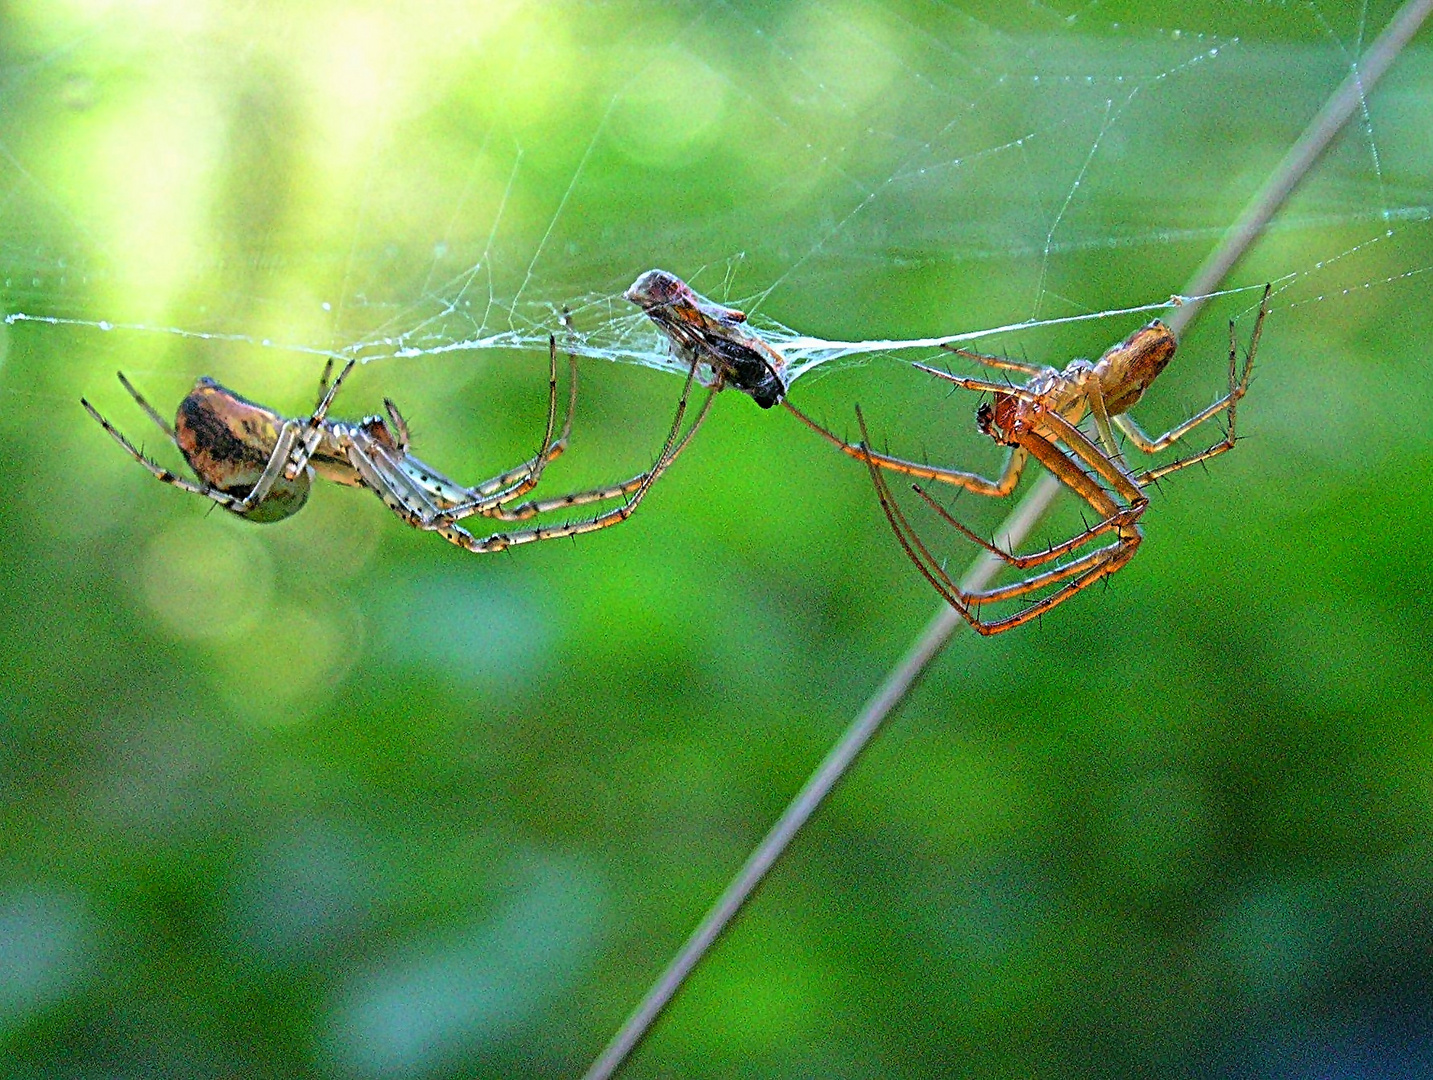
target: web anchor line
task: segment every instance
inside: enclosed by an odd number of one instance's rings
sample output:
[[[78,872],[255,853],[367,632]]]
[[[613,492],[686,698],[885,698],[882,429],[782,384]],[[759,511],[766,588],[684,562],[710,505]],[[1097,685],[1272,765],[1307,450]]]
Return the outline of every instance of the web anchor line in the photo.
[[[964,621],[949,605],[943,605],[820,763],[660,975],[584,1075],[583,1080],[608,1080],[622,1067],[690,975],[715,944],[835,785],[839,782]],[[1203,297],[1213,291],[1248,249],[1431,13],[1433,0],[1407,0],[1353,70],[1326,102],[1216,248],[1194,274],[1182,292],[1192,300],[1177,307],[1169,321],[1176,335],[1189,325],[1203,306]],[[1017,545],[1049,509],[1062,484],[1046,473],[995,532]],[[981,553],[961,583],[962,590],[973,591],[987,585],[1002,563],[989,553]]]

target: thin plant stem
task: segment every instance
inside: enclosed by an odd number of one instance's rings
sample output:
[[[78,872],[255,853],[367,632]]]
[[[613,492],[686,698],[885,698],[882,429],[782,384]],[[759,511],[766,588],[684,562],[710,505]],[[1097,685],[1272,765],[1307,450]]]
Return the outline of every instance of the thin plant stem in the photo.
[[[963,620],[952,607],[943,604],[901,662],[893,668],[863,710],[832,748],[745,863],[603,1053],[585,1075],[588,1080],[611,1077],[635,1047],[670,1000],[834,786],[841,779],[893,709],[903,699]],[[1003,525],[1002,532],[1010,536],[1009,544],[1018,543],[1038,520],[1062,484],[1046,473]],[[974,565],[960,585],[967,591],[984,588],[1003,564],[986,552]]]
[[[737,915],[828,794],[843,777],[964,621],[952,607],[943,605],[818,766],[584,1076],[584,1080],[608,1080],[622,1066],[693,971]],[[1433,0],[1407,0],[1360,62],[1327,101],[1182,292],[1191,299],[1171,313],[1170,326],[1178,334],[1194,320],[1205,300],[1244,254],[1432,11]],[[997,530],[1010,549],[1021,542],[1045,514],[1064,486],[1050,474],[1043,475]],[[1003,564],[985,552],[972,565],[960,586],[966,592],[984,588]]]

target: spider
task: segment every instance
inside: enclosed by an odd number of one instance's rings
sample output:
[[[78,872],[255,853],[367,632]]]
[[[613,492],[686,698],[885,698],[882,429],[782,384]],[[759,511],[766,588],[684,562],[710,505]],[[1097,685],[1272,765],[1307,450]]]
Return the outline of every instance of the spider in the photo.
[[[332,361],[324,368],[317,405],[308,418],[289,418],[238,395],[207,377],[200,378],[178,407],[174,426],[170,426],[120,372],[121,384],[183,454],[199,481],[181,478],[146,456],[82,397],[81,404],[121,447],[160,481],[204,497],[246,520],[263,523],[285,519],[304,507],[314,475],[348,486],[370,488],[400,518],[415,528],[436,532],[448,541],[475,553],[487,553],[529,542],[583,534],[614,525],[630,516],[657,478],[683,450],[712,402],[709,394],[692,428],[678,439],[692,380],[689,376],[663,449],[651,469],[615,485],[519,503],[538,483],[546,466],[566,450],[577,396],[576,361],[570,356],[570,389],[562,431],[554,438],[557,409],[557,358],[555,338],[551,338],[548,416],[541,451],[529,460],[470,489],[452,480],[410,454],[408,426],[392,401],[385,399],[387,418],[372,415],[356,423],[327,419],[329,407],[356,361],[350,360],[331,384]],[[523,521],[543,513],[622,497],[623,504],[589,519],[475,537],[457,523],[474,515],[506,522]]]
[[[628,300],[639,305],[669,340],[676,356],[695,371],[698,364],[705,363],[714,371],[713,392],[729,384],[751,396],[761,408],[768,409],[782,400],[788,389],[783,355],[745,325],[746,315],[742,311],[725,307],[700,296],[678,277],[658,268],[643,273],[623,295]]]
[[[866,463],[884,513],[907,555],[943,598],[982,635],[993,635],[1026,623],[1122,568],[1132,559],[1143,537],[1138,523],[1149,502],[1143,489],[1165,476],[1228,451],[1235,445],[1236,406],[1246,392],[1271,293],[1266,285],[1241,370],[1234,324],[1230,323],[1228,394],[1158,437],[1149,437],[1127,413],[1173,357],[1177,343],[1171,330],[1158,319],[1137,330],[1093,363],[1077,358],[1062,371],[959,349],[950,351],[988,366],[1029,376],[1024,386],[962,377],[917,363],[919,369],[962,387],[992,395],[976,409],[977,430],[1009,448],[1002,471],[994,481],[972,473],[922,464],[875,452],[858,407],[861,443],[850,444],[785,403],[796,416],[846,453]],[[1057,564],[1011,584],[970,592],[960,589],[917,535],[893,497],[882,469],[949,484],[983,495],[1006,496],[1016,487],[1025,463],[1032,456],[1094,509],[1100,519],[1069,539],[1032,554],[1017,555],[988,542],[958,521],[918,484],[911,485],[945,522],[1018,571]],[[1221,411],[1229,414],[1224,439],[1195,454],[1139,473],[1132,472],[1120,453],[1112,428],[1117,428],[1144,453],[1157,454]],[[1023,598],[1053,585],[1059,587],[1015,613],[988,621],[979,616],[981,605]],[[1111,543],[1060,562],[1097,538],[1112,533]],[[1098,443],[1077,427],[1087,412],[1093,418]]]

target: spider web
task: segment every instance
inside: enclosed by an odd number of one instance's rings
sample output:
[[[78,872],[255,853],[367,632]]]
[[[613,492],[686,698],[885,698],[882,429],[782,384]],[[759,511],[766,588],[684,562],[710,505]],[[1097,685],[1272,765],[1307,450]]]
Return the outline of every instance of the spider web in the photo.
[[[650,265],[673,270],[709,296],[748,310],[754,324],[788,353],[794,378],[882,354],[912,352],[928,360],[936,346],[1045,326],[1158,312],[1189,266],[1217,240],[1271,160],[1359,55],[1392,6],[1364,3],[1354,11],[1330,4],[1248,5],[1210,30],[1116,22],[1093,5],[1036,5],[1016,18],[942,9],[932,19],[879,3],[785,13],[721,4],[693,4],[601,34],[587,51],[598,58],[571,113],[552,105],[535,121],[516,100],[553,64],[563,86],[584,49],[546,20],[509,17],[515,51],[489,46],[504,95],[441,163],[438,195],[415,212],[408,186],[431,163],[411,158],[413,73],[378,53],[390,25],[353,20],[327,58],[333,75],[363,78],[374,117],[344,148],[364,177],[333,194],[334,226],[323,247],[298,252],[240,245],[241,289],[195,304],[176,267],[148,268],[25,158],[23,127],[0,144],[0,173],[8,173],[8,199],[49,227],[27,236],[12,223],[2,253],[9,322],[34,321],[207,340],[304,355],[411,361],[457,353],[542,352],[551,333],[579,356],[680,372],[659,335],[620,293]],[[1430,191],[1412,134],[1412,92],[1395,90],[1370,106],[1267,238],[1259,273],[1276,281],[1276,308],[1345,301],[1355,292],[1400,285],[1427,272]],[[119,13],[11,71],[9,98],[56,85],[85,108],[87,51],[132,28]],[[891,277],[926,295],[917,328],[881,314]],[[599,207],[614,196],[648,205],[637,229],[614,230]],[[721,203],[674,197],[689,180],[715,176]],[[970,286],[998,264],[1000,296],[969,304]],[[226,272],[200,249],[195,260],[227,288]],[[330,87],[315,86],[331,109],[353,106]],[[461,24],[451,34],[483,48],[477,28]],[[1147,279],[1150,262],[1170,268],[1157,286]],[[201,33],[244,34],[242,25],[198,28]],[[567,14],[595,20],[603,9],[572,7]],[[198,149],[191,172],[215,166]],[[133,288],[158,275],[168,290]]]

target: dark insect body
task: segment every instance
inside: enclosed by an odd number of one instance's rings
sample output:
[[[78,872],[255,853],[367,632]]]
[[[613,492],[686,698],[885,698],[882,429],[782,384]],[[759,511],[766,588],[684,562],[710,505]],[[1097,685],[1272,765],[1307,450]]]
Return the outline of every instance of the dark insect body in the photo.
[[[788,388],[783,355],[747,326],[745,312],[714,303],[696,293],[684,281],[665,271],[656,268],[641,275],[623,296],[641,307],[668,339],[677,358],[694,369],[703,363],[712,369],[714,390],[728,384],[751,396],[765,410],[782,401]]]

